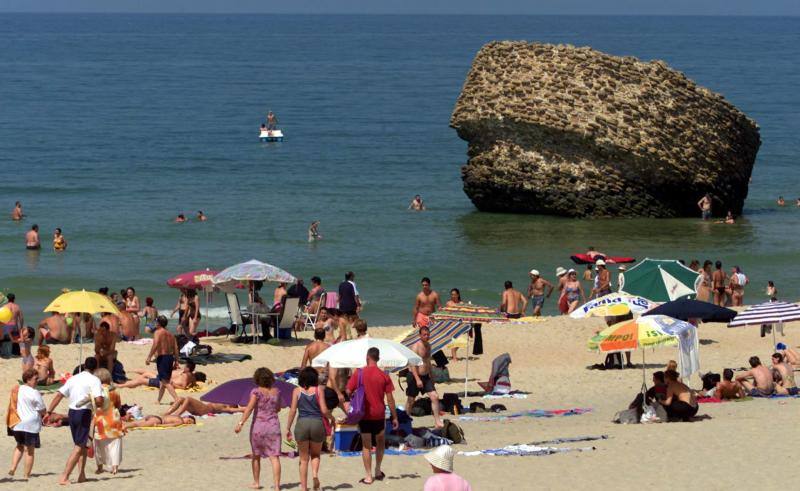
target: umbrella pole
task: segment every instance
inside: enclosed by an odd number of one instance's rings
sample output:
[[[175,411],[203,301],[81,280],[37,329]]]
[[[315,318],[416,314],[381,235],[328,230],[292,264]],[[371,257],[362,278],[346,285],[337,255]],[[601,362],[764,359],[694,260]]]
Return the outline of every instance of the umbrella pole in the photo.
[[[203,289],[205,290],[206,301],[205,318],[205,332],[207,338],[208,336],[208,322],[209,302],[209,294],[208,290]]]
[[[646,373],[645,354],[645,350],[646,349],[642,348],[642,355],[643,363],[642,361],[643,373],[643,384],[642,386],[643,392],[646,392]]]
[[[468,334],[467,338],[468,344],[467,343],[467,348],[465,368],[464,394],[465,399],[467,396],[467,388],[469,369],[470,346],[470,341],[471,339]]]

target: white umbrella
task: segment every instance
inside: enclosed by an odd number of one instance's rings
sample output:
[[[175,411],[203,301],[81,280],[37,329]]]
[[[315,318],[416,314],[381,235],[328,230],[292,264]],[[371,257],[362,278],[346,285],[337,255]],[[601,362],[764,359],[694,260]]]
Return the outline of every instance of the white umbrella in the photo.
[[[296,281],[294,276],[278,267],[253,259],[252,260],[234,265],[227,268],[214,276],[212,280],[215,286],[244,281],[266,281],[275,282],[292,283]]]
[[[570,315],[571,318],[583,318],[595,316],[602,316],[613,315],[614,305],[626,305],[633,314],[642,314],[659,304],[640,296],[628,294],[624,292],[614,292],[591,300],[581,306],[577,307]]]
[[[401,343],[391,340],[366,336],[360,338],[339,343],[327,349],[312,360],[312,367],[324,367],[328,365],[333,368],[361,368],[366,366],[367,350],[373,347],[378,348],[379,352],[378,366],[385,369],[403,367],[409,365],[418,366],[422,365],[422,358]]]

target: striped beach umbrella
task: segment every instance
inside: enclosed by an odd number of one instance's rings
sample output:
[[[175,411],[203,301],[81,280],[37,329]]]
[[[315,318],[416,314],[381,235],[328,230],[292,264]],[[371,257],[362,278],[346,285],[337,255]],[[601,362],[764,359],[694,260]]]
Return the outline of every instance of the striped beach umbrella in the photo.
[[[730,327],[736,327],[749,325],[776,324],[787,322],[800,320],[800,308],[797,304],[785,302],[767,302],[751,306],[737,315],[728,325]]]
[[[443,348],[454,339],[468,332],[472,324],[463,322],[459,320],[448,320],[446,321],[437,321],[429,326],[430,334],[429,343],[431,346],[431,354],[435,353]],[[410,348],[420,340],[419,329],[413,328],[394,339],[409,348]]]
[[[463,322],[475,323],[508,322],[508,318],[502,313],[495,308],[485,307],[469,304],[460,304],[452,307],[445,307],[435,312],[430,315],[431,319],[436,320],[459,320]]]

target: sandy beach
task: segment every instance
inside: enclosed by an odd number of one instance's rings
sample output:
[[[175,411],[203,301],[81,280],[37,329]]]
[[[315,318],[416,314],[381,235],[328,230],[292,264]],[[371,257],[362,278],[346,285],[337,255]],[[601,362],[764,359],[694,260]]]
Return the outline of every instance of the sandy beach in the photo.
[[[488,325],[484,327],[484,355],[470,362],[470,390],[479,390],[474,381],[486,378],[493,356],[507,351],[512,356],[511,379],[515,389],[531,392],[527,399],[504,399],[483,403],[503,403],[509,410],[591,408],[589,414],[543,418],[525,417],[507,421],[460,421],[468,441],[456,450],[468,451],[561,438],[608,435],[604,440],[553,445],[562,448],[596,448],[544,456],[457,456],[455,469],[477,489],[593,489],[631,484],[659,489],[692,486],[714,489],[751,486],[767,489],[782,487],[800,475],[793,450],[800,435],[797,423],[800,400],[788,398],[701,405],[698,415],[704,419],[690,423],[623,425],[610,423],[615,412],[626,407],[641,386],[642,369],[599,371],[585,368],[599,361],[600,355],[586,351],[586,342],[595,328],[602,326],[602,319],[574,320],[560,317],[533,324]],[[95,476],[93,462],[86,467],[90,482],[80,488],[111,488],[123,490],[170,486],[225,489],[240,488],[250,484],[249,449],[247,434],[234,435],[235,416],[204,417],[199,426],[157,431],[132,431],[125,437],[121,474]],[[756,328],[729,329],[722,324],[702,324],[699,330],[702,369],[720,372],[723,367],[743,367],[753,353],[768,361],[772,340],[760,337]],[[292,346],[242,345],[220,338],[210,341],[216,352],[252,354],[252,361],[199,367],[215,383],[251,375],[256,367],[265,366],[277,371],[299,365],[304,342],[292,342]],[[68,428],[44,428],[31,482],[14,481],[20,489],[54,488],[71,445]],[[383,465],[388,479],[374,485],[380,489],[421,489],[430,469],[421,456],[387,456]],[[356,489],[363,470],[359,458],[322,456],[321,479],[324,489]],[[141,389],[122,389],[122,403],[143,405],[146,413],[161,413],[167,406],[156,406],[156,391]],[[119,356],[127,369],[142,367],[148,347],[122,343]],[[3,407],[19,371],[19,359],[3,361],[0,373]],[[79,346],[54,346],[56,371],[74,367]],[[648,375],[675,356],[675,348],[667,347],[647,351]],[[452,383],[438,385],[439,393],[463,390],[464,361],[450,364]],[[284,489],[298,489],[297,459],[282,459]],[[394,337],[405,327],[370,328],[373,337]],[[797,324],[787,326],[784,341],[794,346],[800,333]],[[10,460],[13,439],[5,438],[4,457]],[[413,425],[432,425],[432,417],[416,418]],[[399,389],[394,392],[398,402],[405,399]],[[262,483],[271,481],[267,471],[263,471]],[[695,375],[690,385],[696,388],[701,384]],[[634,363],[641,363],[641,353],[634,353]],[[289,411],[281,411],[282,426]],[[466,404],[479,398],[467,398]]]

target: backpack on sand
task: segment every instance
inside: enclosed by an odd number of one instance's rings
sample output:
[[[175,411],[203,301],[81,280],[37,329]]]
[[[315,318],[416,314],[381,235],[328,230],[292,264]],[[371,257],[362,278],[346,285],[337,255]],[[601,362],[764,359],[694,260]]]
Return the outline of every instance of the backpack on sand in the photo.
[[[465,438],[463,429],[456,424],[452,422],[448,419],[443,419],[443,427],[441,431],[442,436],[450,440],[455,444],[461,443],[465,442]]]

